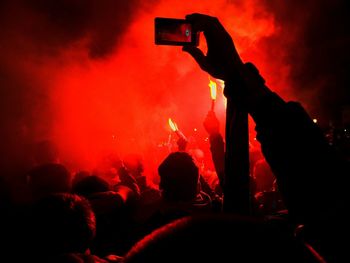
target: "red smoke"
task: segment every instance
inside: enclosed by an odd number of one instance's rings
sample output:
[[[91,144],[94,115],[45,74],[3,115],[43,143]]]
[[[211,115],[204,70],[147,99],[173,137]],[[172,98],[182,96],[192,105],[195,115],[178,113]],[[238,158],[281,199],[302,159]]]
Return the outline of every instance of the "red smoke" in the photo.
[[[156,167],[168,152],[167,142],[171,133],[167,118],[173,118],[187,138],[195,138],[202,147],[210,147],[204,140],[206,136],[202,122],[211,106],[211,100],[208,85],[208,74],[202,71],[189,55],[181,51],[180,47],[154,45],[154,17],[184,18],[186,14],[197,12],[216,16],[230,33],[243,60],[255,63],[271,88],[287,99],[293,98],[291,73],[296,67],[290,55],[297,51],[291,49],[301,31],[298,24],[294,25],[294,19],[300,14],[295,10],[291,21],[285,22],[287,16],[283,16],[288,8],[272,2],[254,0],[242,1],[207,0],[130,1],[49,1],[35,0],[30,4],[20,0],[0,4],[0,24],[3,24],[0,43],[0,76],[5,75],[0,84],[4,87],[2,109],[3,124],[10,135],[5,134],[4,138],[15,137],[8,141],[8,149],[20,144],[18,152],[24,152],[20,143],[49,139],[57,144],[62,161],[73,169],[93,168],[106,154],[115,153],[121,157],[130,152],[142,153],[153,175]],[[221,122],[222,132],[224,127],[224,105],[220,87],[215,109]],[[305,22],[306,13],[302,13],[302,19],[296,20],[299,24]],[[251,141],[253,142],[254,133],[252,124]],[[17,102],[21,108],[13,107]]]
[[[281,65],[279,60],[268,64],[265,55],[259,44],[260,39],[270,36],[276,29],[272,15],[266,12],[262,6],[258,6],[256,1],[246,1],[238,6],[234,4],[228,4],[224,1],[201,1],[200,5],[195,1],[181,4],[177,1],[163,1],[147,12],[142,12],[129,26],[114,53],[104,60],[93,60],[88,58],[86,53],[79,46],[64,53],[64,57],[74,57],[60,69],[55,70],[56,80],[52,87],[52,92],[55,120],[53,128],[53,137],[60,147],[60,152],[69,160],[73,160],[83,166],[94,166],[100,157],[113,150],[121,156],[129,152],[142,152],[147,162],[160,162],[168,150],[159,146],[166,142],[171,132],[167,122],[169,117],[174,118],[182,131],[189,136],[197,134],[196,140],[203,140],[205,136],[202,122],[211,105],[207,74],[201,71],[192,58],[178,47],[154,45],[154,20],[155,16],[182,18],[187,14],[194,12],[206,13],[218,17],[232,35],[244,60],[255,62],[268,81],[278,87],[287,82],[288,68]],[[218,98],[216,110],[221,120],[222,129],[224,126],[224,103]],[[269,74],[276,71],[276,67],[280,68],[278,74]],[[198,132],[193,132],[196,127]]]

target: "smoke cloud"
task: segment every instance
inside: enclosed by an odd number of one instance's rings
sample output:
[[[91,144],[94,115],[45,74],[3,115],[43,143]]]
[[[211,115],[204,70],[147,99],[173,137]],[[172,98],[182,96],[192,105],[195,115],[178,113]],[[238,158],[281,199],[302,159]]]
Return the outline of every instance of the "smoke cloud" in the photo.
[[[244,61],[250,61],[256,64],[272,89],[287,99],[297,99],[303,103],[312,116],[326,120],[339,116],[342,106],[348,104],[349,64],[348,4],[345,0],[327,1],[312,0],[283,2],[275,0],[259,0],[240,1],[210,0],[181,2],[173,0],[154,1],[72,0],[47,1],[43,0],[0,1],[0,68],[1,166],[10,174],[14,167],[29,167],[32,160],[33,145],[42,140],[50,140],[56,144],[61,160],[72,169],[93,168],[104,155],[114,152],[121,156],[129,152],[139,152],[145,156],[145,161],[155,168],[168,151],[166,144],[171,133],[167,123],[169,117],[173,118],[184,133],[189,137],[197,138],[197,143],[206,137],[202,127],[202,121],[210,107],[208,75],[200,70],[193,60],[178,47],[154,46],[153,20],[157,16],[183,18],[187,13],[200,12],[218,17],[231,34]],[[216,108],[222,127],[224,126],[224,105],[222,95],[219,95]]]

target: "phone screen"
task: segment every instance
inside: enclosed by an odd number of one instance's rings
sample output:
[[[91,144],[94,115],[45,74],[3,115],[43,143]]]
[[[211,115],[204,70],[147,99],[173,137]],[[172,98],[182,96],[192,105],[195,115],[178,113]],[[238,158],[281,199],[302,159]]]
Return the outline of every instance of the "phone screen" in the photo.
[[[193,31],[192,24],[187,21],[183,19],[161,18],[155,18],[155,44],[160,45],[197,45],[197,40],[196,33]]]

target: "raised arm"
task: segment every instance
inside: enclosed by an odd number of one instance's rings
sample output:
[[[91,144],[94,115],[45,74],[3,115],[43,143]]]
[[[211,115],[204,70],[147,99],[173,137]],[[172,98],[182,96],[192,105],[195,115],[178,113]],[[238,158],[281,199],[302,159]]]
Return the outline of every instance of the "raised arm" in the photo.
[[[223,139],[219,131],[219,122],[216,116],[214,111],[209,111],[203,123],[203,125],[205,129],[209,135],[210,149],[213,161],[217,175],[219,179],[221,188],[223,189],[224,185],[224,172],[225,162],[224,164],[225,158],[225,148]]]
[[[225,80],[225,95],[236,103],[245,108],[254,119],[257,125],[258,139],[261,144],[264,155],[276,176],[278,185],[292,218],[296,223],[321,224],[329,219],[330,215],[339,213],[339,208],[344,207],[344,167],[342,163],[335,157],[318,127],[314,124],[300,104],[293,102],[287,103],[265,86],[265,82],[253,64],[249,63],[244,64],[241,60],[230,36],[216,18],[199,14],[187,15],[198,30],[203,31],[207,41],[208,51],[206,55],[196,47],[184,47],[184,51],[190,53],[202,69],[214,77]]]

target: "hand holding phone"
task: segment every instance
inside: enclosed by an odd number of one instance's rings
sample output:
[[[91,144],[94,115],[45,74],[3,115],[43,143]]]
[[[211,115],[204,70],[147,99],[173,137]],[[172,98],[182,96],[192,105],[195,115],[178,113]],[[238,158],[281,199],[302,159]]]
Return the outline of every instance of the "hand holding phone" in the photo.
[[[234,45],[232,38],[217,18],[202,14],[196,14],[187,15],[185,19],[195,26],[196,30],[203,33],[207,44],[207,50],[206,55],[203,51],[196,47],[188,45],[183,47],[183,51],[188,52],[196,61],[199,64],[200,68],[207,72],[214,77],[226,81],[233,78],[233,77],[241,75],[244,70],[244,65]]]
[[[199,41],[199,33],[194,30],[192,23],[185,19],[180,19],[166,18],[157,17],[155,20],[155,45],[166,45],[183,46],[188,45],[193,46],[197,46]]]

